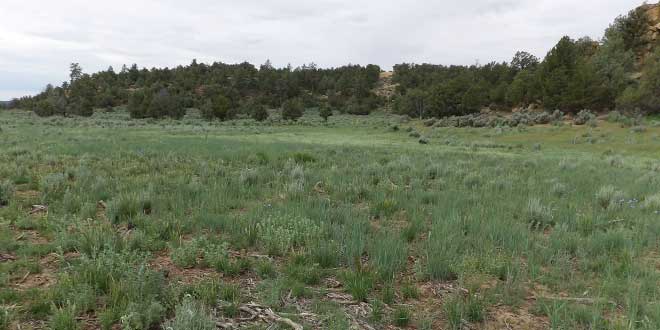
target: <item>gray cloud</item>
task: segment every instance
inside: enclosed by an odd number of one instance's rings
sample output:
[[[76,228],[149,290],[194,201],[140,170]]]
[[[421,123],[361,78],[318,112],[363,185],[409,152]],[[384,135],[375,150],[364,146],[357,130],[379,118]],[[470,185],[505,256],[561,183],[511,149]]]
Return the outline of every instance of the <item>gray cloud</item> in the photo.
[[[134,63],[147,67],[174,66],[188,63],[194,58],[206,62],[218,61],[231,62],[249,61],[258,64],[270,59],[276,66],[299,65],[313,61],[322,66],[337,66],[349,63],[365,64],[374,63],[386,68],[400,62],[427,62],[445,64],[469,64],[508,60],[518,50],[526,50],[542,57],[562,35],[600,37],[603,31],[615,18],[640,4],[639,0],[617,0],[604,3],[600,0],[478,0],[461,2],[445,0],[430,1],[422,0],[395,1],[391,0],[286,0],[274,1],[252,0],[233,1],[223,0],[141,0],[88,1],[82,0],[42,1],[33,0],[2,0],[0,6],[0,100],[39,91],[48,83],[56,84],[67,79],[67,70],[69,62],[79,62],[87,72]]]

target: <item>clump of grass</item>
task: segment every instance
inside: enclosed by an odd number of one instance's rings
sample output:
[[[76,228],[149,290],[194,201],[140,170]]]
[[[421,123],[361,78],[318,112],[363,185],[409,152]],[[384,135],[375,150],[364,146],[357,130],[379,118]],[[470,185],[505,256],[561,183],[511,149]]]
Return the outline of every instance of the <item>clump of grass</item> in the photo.
[[[597,201],[600,207],[606,210],[611,210],[617,208],[624,199],[624,194],[615,187],[611,185],[602,186],[597,192],[596,197]]]
[[[140,214],[151,214],[153,206],[151,200],[147,194],[143,194],[139,196],[135,194],[122,194],[116,199],[110,202],[108,206],[108,217],[116,224],[123,222],[129,222],[135,219]]]
[[[348,271],[343,274],[343,278],[344,286],[348,293],[351,294],[354,299],[358,301],[366,301],[369,294],[373,288],[374,284],[374,277],[372,273],[365,269],[354,271]]]
[[[388,217],[392,215],[399,209],[398,204],[395,200],[386,198],[372,206],[370,210],[373,216],[377,218]]]
[[[643,133],[647,131],[647,129],[646,127],[642,125],[638,125],[631,128],[631,132],[636,133]]]
[[[252,186],[256,185],[259,181],[259,173],[256,169],[252,169],[246,168],[242,170],[241,169],[239,176],[239,183],[246,186]]]
[[[293,160],[298,164],[310,163],[318,161],[316,157],[310,154],[302,152],[298,152],[293,155]]]
[[[407,247],[405,242],[398,235],[390,234],[382,234],[373,241],[372,246],[370,250],[371,260],[376,269],[379,276],[384,280],[389,280],[393,279],[396,273],[402,269],[405,265],[407,253]]]
[[[198,245],[196,241],[192,241],[190,242],[184,242],[179,246],[171,249],[170,256],[173,263],[177,266],[183,268],[194,268],[197,264],[197,258],[199,255],[199,251]]]
[[[416,283],[408,282],[402,285],[401,289],[401,293],[404,299],[408,300],[409,299],[419,299],[420,293],[420,291],[415,284]]]
[[[575,160],[567,159],[569,158],[564,158],[560,160],[559,165],[560,169],[565,170],[575,170],[577,167],[577,163]]]
[[[482,180],[480,175],[476,173],[470,173],[463,179],[463,183],[466,187],[471,188],[477,188],[482,185]]]
[[[13,319],[13,315],[9,308],[4,307],[0,307],[0,329],[5,330],[9,329],[9,327]]]
[[[381,291],[381,298],[384,303],[388,305],[392,305],[395,301],[396,295],[394,288],[390,285],[389,284],[384,286],[383,287]]]
[[[649,196],[645,199],[642,205],[644,209],[649,209],[655,211],[660,211],[660,193]]]
[[[257,239],[263,249],[272,255],[282,255],[297,248],[304,247],[316,242],[321,238],[322,230],[320,226],[310,219],[298,216],[276,215],[278,216],[271,216],[261,221],[257,225]]]
[[[3,181],[1,182],[0,183],[0,207],[3,207],[9,205],[9,203],[14,193],[14,185],[9,181]]]
[[[410,323],[412,319],[412,313],[409,308],[401,306],[401,307],[396,308],[393,314],[393,324],[399,327],[407,327]]]
[[[447,300],[443,306],[447,318],[452,329],[462,329],[463,319],[472,322],[481,322],[485,319],[486,313],[486,306],[483,298],[476,295],[470,295],[466,297],[458,295],[454,295]]]
[[[527,207],[525,211],[525,219],[531,228],[538,229],[544,229],[553,226],[555,223],[552,211],[552,209],[546,206],[544,206],[538,198],[533,198],[528,201]]]
[[[559,182],[555,182],[552,187],[551,190],[551,191],[554,195],[558,197],[562,197],[566,195],[568,193],[569,189],[567,185],[563,183]]]
[[[76,320],[76,307],[72,305],[67,307],[59,308],[54,307],[53,313],[49,321],[50,329],[55,330],[75,330],[80,329]]]
[[[174,318],[165,324],[165,329],[172,330],[213,330],[217,328],[207,309],[203,305],[196,301],[190,296],[186,296],[180,304],[176,306]]]

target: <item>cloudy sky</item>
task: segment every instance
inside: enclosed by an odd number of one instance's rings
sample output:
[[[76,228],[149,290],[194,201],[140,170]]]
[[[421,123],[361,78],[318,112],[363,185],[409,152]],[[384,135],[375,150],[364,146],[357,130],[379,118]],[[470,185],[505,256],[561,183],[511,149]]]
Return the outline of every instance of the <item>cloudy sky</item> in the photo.
[[[406,62],[448,64],[470,64],[509,60],[517,50],[525,50],[542,57],[562,35],[601,37],[604,29],[619,15],[641,4],[640,0],[475,0],[468,1],[442,0],[191,0],[184,1],[166,0],[62,0],[56,1],[34,0],[0,0],[0,100],[37,92],[48,83],[58,84],[67,79],[69,62],[79,62],[87,73],[113,66],[118,71],[123,63],[151,67],[174,66],[188,63],[194,58],[204,62],[222,61],[231,63],[246,61],[259,64],[269,59],[277,66],[296,65],[312,62],[325,67],[350,63],[365,64],[373,63],[389,69],[395,63]]]

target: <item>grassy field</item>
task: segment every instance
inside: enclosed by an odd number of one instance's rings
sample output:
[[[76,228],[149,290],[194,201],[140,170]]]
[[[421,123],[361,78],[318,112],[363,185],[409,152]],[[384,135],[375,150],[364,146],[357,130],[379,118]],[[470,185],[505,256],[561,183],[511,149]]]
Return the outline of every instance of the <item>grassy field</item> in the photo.
[[[0,112],[0,329],[208,329],[225,328],[272,329],[660,329],[660,126],[649,119],[645,126],[632,128],[602,121],[597,127],[563,125],[513,128],[437,128],[381,113],[368,117],[334,116],[327,125],[310,112],[298,124],[240,122],[208,123],[192,115],[180,121],[130,121],[126,113],[98,113],[90,118],[39,118],[27,112]]]

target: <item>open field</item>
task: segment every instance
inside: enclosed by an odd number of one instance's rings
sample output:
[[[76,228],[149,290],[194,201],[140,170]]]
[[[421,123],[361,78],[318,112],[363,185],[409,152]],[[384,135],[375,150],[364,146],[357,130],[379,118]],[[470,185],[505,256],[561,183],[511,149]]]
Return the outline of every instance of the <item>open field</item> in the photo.
[[[332,117],[326,126],[314,112],[306,115],[298,124],[260,123],[245,120],[211,124],[192,116],[179,120],[130,120],[125,112],[98,113],[89,118],[41,118],[24,111],[2,111],[0,119],[0,329],[212,329],[232,326],[253,329],[397,329],[660,329],[660,126],[649,119],[644,127],[629,128],[602,121],[597,127],[563,125],[519,128],[434,128],[386,114]],[[418,135],[430,142],[420,145]]]

